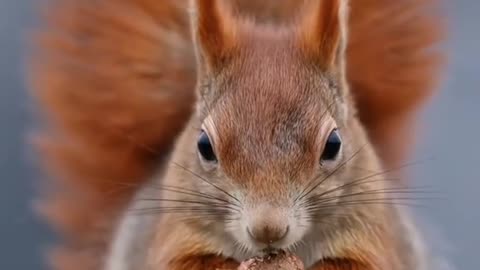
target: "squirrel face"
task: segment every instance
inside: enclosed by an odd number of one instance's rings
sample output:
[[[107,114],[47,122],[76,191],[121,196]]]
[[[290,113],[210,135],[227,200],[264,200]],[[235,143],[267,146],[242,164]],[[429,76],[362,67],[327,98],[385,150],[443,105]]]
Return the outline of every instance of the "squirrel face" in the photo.
[[[346,113],[347,102],[343,63],[343,34],[341,18],[342,6],[326,7],[321,4],[317,8],[322,15],[309,17],[301,28],[276,29],[268,26],[257,26],[249,22],[237,23],[234,30],[226,17],[222,18],[215,1],[197,1],[198,11],[196,36],[199,64],[198,105],[197,112],[190,124],[198,128],[187,129],[198,133],[189,137],[198,139],[187,146],[196,149],[198,158],[190,163],[193,174],[205,180],[203,184],[194,186],[216,202],[210,210],[223,218],[213,221],[210,228],[220,229],[244,250],[256,253],[268,248],[289,249],[303,242],[306,235],[322,226],[326,232],[331,226],[330,221],[340,212],[336,206],[341,199],[343,193],[349,191],[345,184],[355,179],[350,166],[343,166],[348,162],[355,163],[352,159],[363,146],[362,136],[355,136],[356,123],[352,116]],[[321,3],[340,3],[342,1],[321,1]]]
[[[277,39],[278,42],[267,42],[259,36],[239,54],[239,62],[233,61],[224,66],[219,74],[205,78],[209,83],[202,85],[199,111],[201,128],[197,138],[198,167],[204,178],[213,179],[235,197],[241,210],[228,217],[225,227],[239,244],[250,250],[261,250],[268,247],[287,248],[300,242],[313,226],[311,221],[315,206],[308,202],[318,195],[345,183],[339,172],[313,190],[311,189],[335,170],[351,154],[351,150],[358,146],[354,140],[344,141],[344,137],[349,139],[349,128],[342,112],[345,106],[335,94],[342,91],[336,77],[319,72],[300,57],[300,51],[285,46],[290,46],[287,40]],[[326,198],[336,194],[332,191]]]
[[[351,153],[351,149],[358,147],[355,142],[343,140],[349,137],[349,128],[342,113],[344,104],[336,99],[334,93],[341,91],[336,78],[311,67],[301,59],[300,52],[288,47],[288,42],[265,42],[259,37],[248,48],[244,48],[238,62],[233,61],[223,67],[220,73],[206,78],[209,83],[202,85],[199,112],[200,131],[197,135],[198,169],[197,173],[215,182],[236,198],[240,210],[229,214],[224,227],[238,243],[249,250],[261,250],[267,248],[287,248],[300,242],[313,226],[311,220],[316,213],[308,209],[315,208],[313,202],[318,195],[345,183],[338,172],[312,191],[311,189],[335,170]],[[331,197],[336,191],[324,196],[332,203],[337,201]]]

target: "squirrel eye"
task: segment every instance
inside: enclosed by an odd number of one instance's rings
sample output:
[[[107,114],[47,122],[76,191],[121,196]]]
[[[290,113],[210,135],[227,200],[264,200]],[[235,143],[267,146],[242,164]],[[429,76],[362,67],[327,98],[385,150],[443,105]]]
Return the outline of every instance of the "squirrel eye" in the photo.
[[[198,152],[199,152],[203,159],[209,162],[213,162],[217,161],[216,155],[215,154],[210,140],[206,132],[202,130],[198,140],[197,143]]]
[[[334,129],[330,134],[325,144],[323,152],[321,157],[321,161],[331,161],[336,159],[340,151],[342,142],[339,133],[337,129]]]

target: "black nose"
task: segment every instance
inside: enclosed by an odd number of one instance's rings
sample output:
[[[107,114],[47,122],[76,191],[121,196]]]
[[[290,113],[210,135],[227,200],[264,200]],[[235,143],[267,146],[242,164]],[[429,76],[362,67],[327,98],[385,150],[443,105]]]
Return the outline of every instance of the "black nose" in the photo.
[[[249,228],[247,229],[249,234],[252,238],[258,242],[269,245],[273,244],[280,241],[285,238],[288,233],[289,229],[288,225],[284,227],[276,226],[259,226],[251,229]]]

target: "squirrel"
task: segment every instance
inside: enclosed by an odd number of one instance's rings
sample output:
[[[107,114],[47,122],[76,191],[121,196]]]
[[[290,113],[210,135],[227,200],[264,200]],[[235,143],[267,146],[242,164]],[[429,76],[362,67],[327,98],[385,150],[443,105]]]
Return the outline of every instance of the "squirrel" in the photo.
[[[39,212],[64,236],[63,243],[50,252],[52,268],[60,270],[183,270],[240,269],[242,262],[270,251],[281,250],[294,253],[308,270],[384,270],[428,269],[428,253],[412,216],[397,197],[406,190],[404,181],[387,178],[388,170],[406,161],[413,150],[416,119],[422,107],[436,91],[444,55],[437,47],[444,38],[443,19],[437,11],[441,4],[435,0],[263,0],[160,0],[52,0],[44,10],[42,24],[35,31],[29,71],[32,93],[42,112],[44,122],[34,141],[49,180],[38,206]]]

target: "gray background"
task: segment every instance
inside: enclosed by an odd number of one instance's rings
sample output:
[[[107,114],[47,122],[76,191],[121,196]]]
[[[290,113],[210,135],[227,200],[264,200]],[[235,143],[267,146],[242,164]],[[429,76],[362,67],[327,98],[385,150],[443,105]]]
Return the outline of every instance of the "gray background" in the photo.
[[[427,209],[422,210],[423,215],[447,241],[436,245],[447,252],[458,270],[480,269],[479,257],[480,233],[480,218],[478,190],[480,186],[480,126],[478,118],[480,110],[480,58],[478,57],[480,48],[480,1],[472,0],[449,0],[450,7],[451,27],[451,40],[449,46],[451,54],[451,61],[441,92],[425,112],[423,140],[418,146],[418,159],[433,157],[433,160],[411,167],[415,181],[431,185],[440,192],[445,199],[432,201]],[[31,130],[32,116],[23,79],[23,57],[26,27],[33,25],[33,3],[39,3],[33,0],[0,0],[0,177],[1,181],[0,196],[0,269],[28,270],[33,269],[45,269],[41,257],[43,248],[52,242],[52,235],[33,215],[30,207],[38,177],[31,154],[24,142],[27,132]]]

